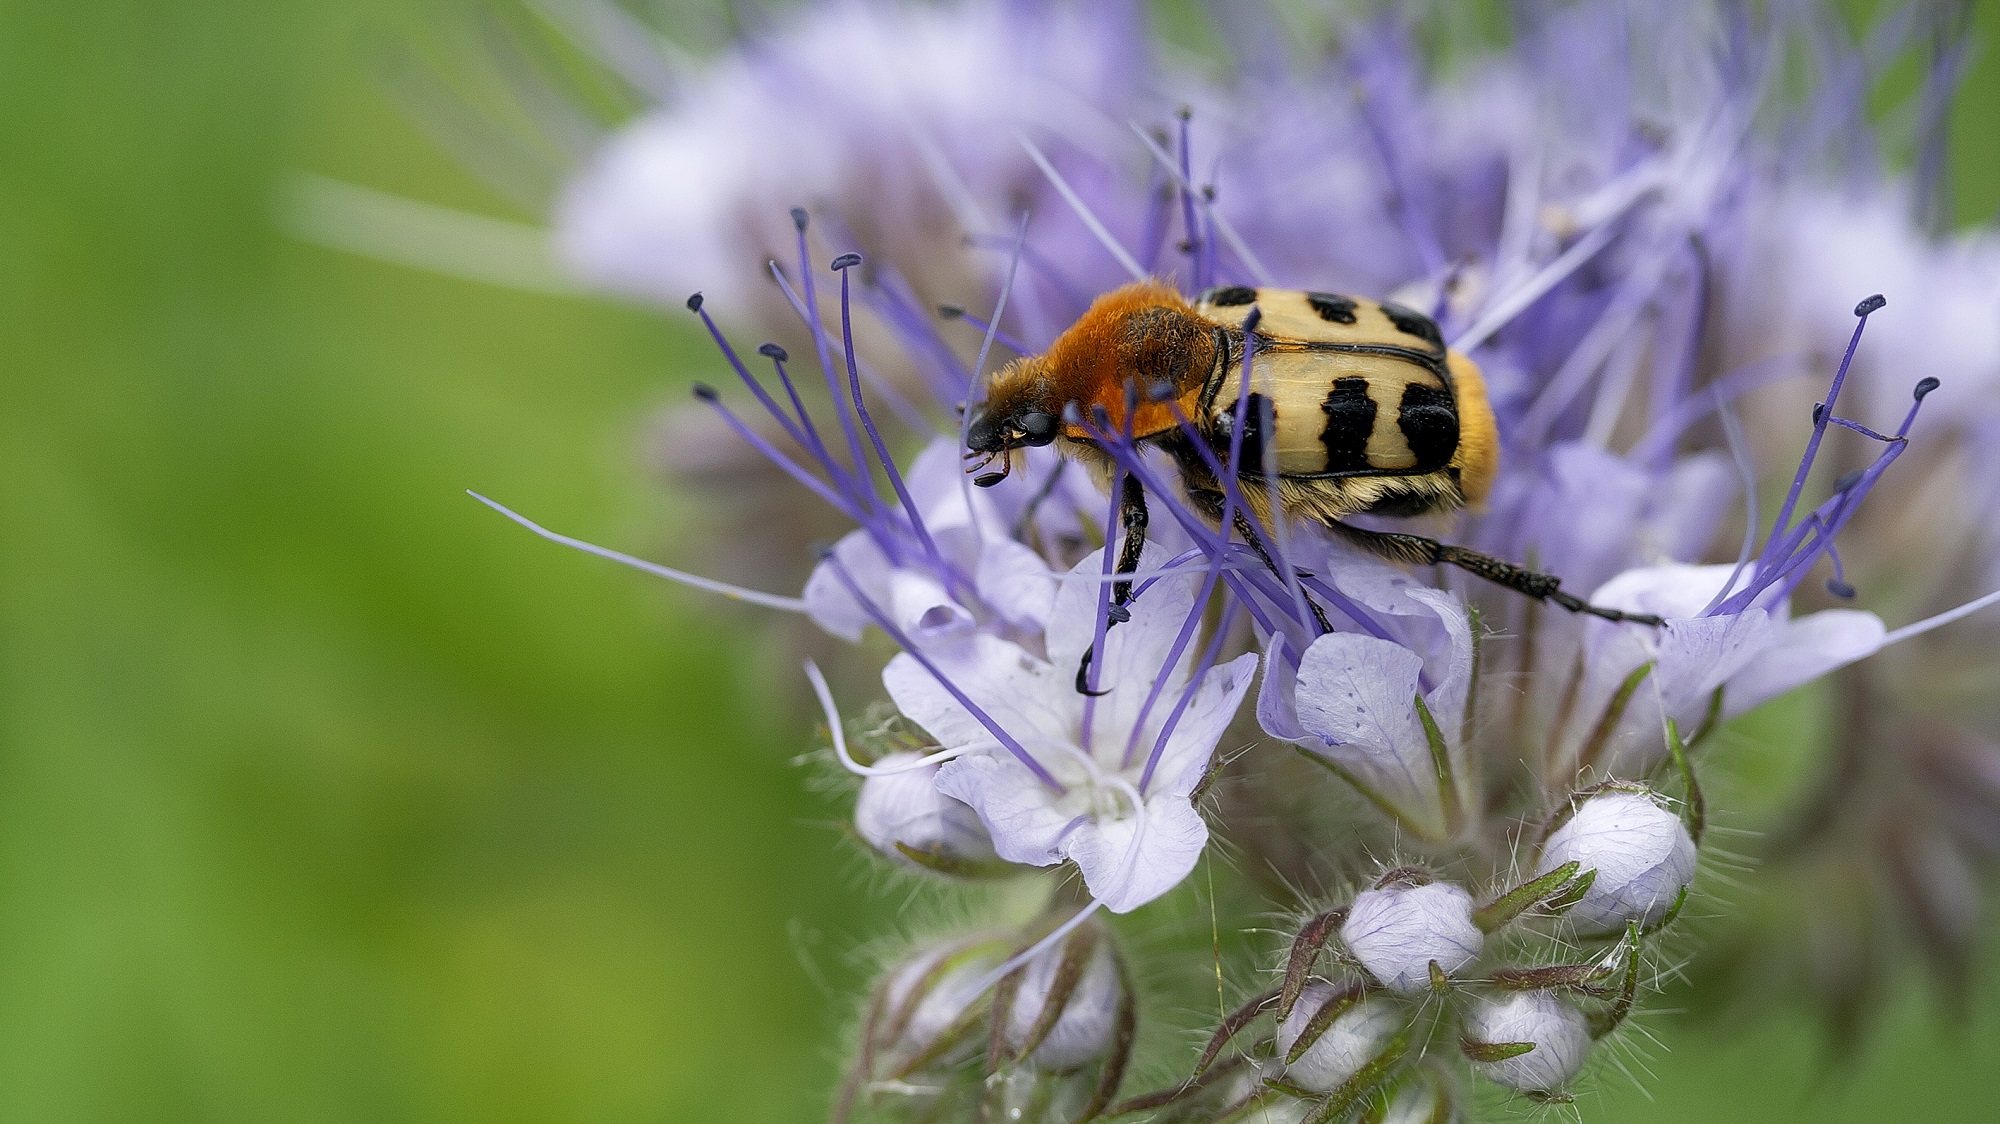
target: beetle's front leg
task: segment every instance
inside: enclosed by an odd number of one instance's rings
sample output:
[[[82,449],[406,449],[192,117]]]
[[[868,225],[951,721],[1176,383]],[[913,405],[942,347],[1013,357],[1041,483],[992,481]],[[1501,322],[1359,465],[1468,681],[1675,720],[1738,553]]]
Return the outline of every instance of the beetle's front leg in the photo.
[[[1136,476],[1128,474],[1124,478],[1120,499],[1120,522],[1125,533],[1115,573],[1121,576],[1135,573],[1139,567],[1146,539],[1149,516],[1143,487]],[[1112,587],[1112,601],[1107,610],[1108,628],[1129,620],[1131,615],[1127,605],[1132,599],[1132,581],[1122,576]],[[1086,648],[1079,662],[1076,674],[1075,687],[1080,694],[1099,696],[1108,693],[1108,689],[1094,691],[1089,688],[1089,671],[1092,654],[1092,648]]]
[[[1124,476],[1120,505],[1120,521],[1125,534],[1116,570],[1118,575],[1130,575],[1138,570],[1146,541],[1149,516],[1143,486],[1135,475]],[[1112,601],[1108,614],[1111,624],[1123,623],[1131,618],[1126,606],[1132,598],[1132,582],[1128,579],[1114,583]]]

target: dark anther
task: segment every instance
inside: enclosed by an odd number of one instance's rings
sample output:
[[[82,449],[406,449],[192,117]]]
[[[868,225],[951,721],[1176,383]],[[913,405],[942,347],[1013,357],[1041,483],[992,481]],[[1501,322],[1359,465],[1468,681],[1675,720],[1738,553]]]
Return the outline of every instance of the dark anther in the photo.
[[[1190,240],[1183,239],[1177,242],[1176,246],[1179,251],[1183,253],[1189,253],[1193,251],[1194,247],[1194,243]]]
[[[715,388],[705,383],[695,383],[692,388],[694,396],[706,402],[714,402],[719,399],[719,395]]]
[[[1175,112],[1175,116],[1182,121],[1187,121],[1191,120],[1192,114],[1192,107],[1187,105],[1181,105]]]
[[[1918,382],[1913,391],[1914,399],[1920,402],[1931,392],[1937,389],[1941,385],[1940,380],[1934,377],[1926,377]]]
[[[1857,317],[1865,317],[1881,309],[1886,306],[1886,298],[1880,294],[1875,294],[1856,304],[1854,312]]]
[[[1825,584],[1829,593],[1838,598],[1848,600],[1855,598],[1857,592],[1854,587],[1845,582],[1829,578]]]
[[[808,223],[808,216],[806,210],[801,207],[794,207],[789,211],[796,229],[801,232],[806,230]]]
[[[1083,425],[1083,416],[1079,402],[1072,400],[1064,404],[1062,416],[1066,424],[1079,426]]]
[[[965,309],[959,306],[948,304],[940,304],[937,308],[939,316],[946,320],[956,320],[962,318],[965,314]]]
[[[835,548],[834,544],[822,542],[813,544],[812,548],[815,558],[820,561],[825,561],[835,557]]]
[[[1820,425],[1825,415],[1826,407],[1825,403],[1816,403],[1812,412],[1812,419],[1815,426]]]
[[[1154,402],[1161,402],[1169,400],[1175,396],[1175,388],[1171,383],[1164,381],[1155,381],[1148,386],[1147,397]]]
[[[837,272],[847,269],[860,264],[862,260],[861,254],[850,252],[835,257],[830,264],[830,269]]]
[[[687,298],[686,306],[689,310],[697,312],[702,308],[703,302],[703,296],[699,291]]]
[[[1129,622],[1131,618],[1131,612],[1125,605],[1113,604],[1107,607],[1106,615],[1109,624],[1120,624]]]
[[[1834,492],[1838,494],[1848,491],[1860,482],[1866,474],[1866,470],[1858,469],[1849,472],[1838,478],[1834,485]]]
[[[779,362],[784,362],[789,360],[788,352],[781,346],[775,343],[768,342],[763,344],[758,348],[759,354]]]
[[[1007,478],[1008,473],[1001,471],[994,471],[978,475],[973,481],[976,487],[989,488],[996,485]]]

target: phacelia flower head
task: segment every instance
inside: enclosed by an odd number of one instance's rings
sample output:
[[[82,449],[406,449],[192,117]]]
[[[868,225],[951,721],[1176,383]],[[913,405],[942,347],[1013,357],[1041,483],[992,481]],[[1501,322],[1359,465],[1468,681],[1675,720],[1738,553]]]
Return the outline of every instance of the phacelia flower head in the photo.
[[[1954,516],[1951,562],[1914,561],[1884,528],[1926,494],[2000,505],[1971,485],[2000,451],[2000,365],[1969,300],[1950,302],[1953,341],[1919,348],[1939,368],[1909,369],[1871,323],[1942,269],[1975,289],[1990,284],[1983,247],[1936,247],[1889,223],[1868,228],[1893,249],[1871,256],[1834,221],[1853,189],[1824,172],[1862,124],[1849,83],[1798,86],[1779,68],[1801,38],[1827,48],[1822,14],[1588,1],[1522,22],[1515,43],[1436,70],[1401,17],[1345,21],[1333,56],[1298,68],[1250,49],[1227,81],[1154,64],[1118,16],[1045,5],[828,5],[723,62],[602,151],[567,194],[560,223],[574,262],[599,284],[656,295],[706,285],[690,302],[741,390],[696,392],[726,429],[848,526],[795,598],[706,581],[706,587],[810,618],[871,672],[889,644],[881,686],[925,744],[866,761],[849,752],[829,685],[811,670],[840,763],[862,779],[853,822],[870,846],[906,864],[1060,869],[1034,919],[892,973],[856,1068],[874,1091],[934,1112],[947,1085],[983,1112],[1074,1095],[1075,1118],[1168,1105],[1340,1117],[1453,1110],[1476,1083],[1564,1098],[1639,998],[1640,961],[1694,886],[1704,805],[1698,776],[1733,716],[1831,674],[1870,682],[1878,655],[1977,611],[2000,562],[2000,540]],[[1277,476],[1278,449],[1325,447],[1343,371],[1308,346],[1306,430],[1256,390],[1262,302],[1285,290],[1385,298],[1454,354],[1453,396],[1483,384],[1498,472],[1479,511],[1313,507],[1314,479]],[[1138,1000],[1117,953],[1078,941],[1183,885],[1213,842],[1208,807],[1244,898],[1303,915],[1270,989],[1222,1019],[1194,1075],[1171,1090],[1115,1103]],[[1183,399],[1114,376],[1041,412],[1036,448],[1010,448],[982,428],[993,369],[1047,352],[1103,292],[1128,283],[1177,302],[1217,288],[1249,312],[1199,375],[1203,413],[1136,428]],[[1929,906],[1966,897],[1933,821],[1939,785],[1904,785],[1923,814],[1892,849]],[[1923,759],[1984,776],[2000,739],[1923,736]],[[745,358],[716,315],[784,336]],[[1402,421],[1367,396],[1371,438]],[[1238,711],[1261,666],[1254,724]],[[1321,901],[1365,869],[1368,889]],[[1162,965],[1159,977],[1201,976],[1193,962]],[[1863,61],[1827,47],[1834,72]]]

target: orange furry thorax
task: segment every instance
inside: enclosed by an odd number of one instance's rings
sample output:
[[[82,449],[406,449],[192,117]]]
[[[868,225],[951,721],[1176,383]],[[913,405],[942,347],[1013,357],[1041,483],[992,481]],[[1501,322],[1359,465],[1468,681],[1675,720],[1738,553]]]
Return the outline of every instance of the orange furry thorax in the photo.
[[[1032,405],[1060,418],[1066,405],[1075,402],[1085,421],[1128,430],[1139,439],[1172,430],[1178,423],[1174,400],[1178,400],[1180,418],[1190,417],[1202,382],[1215,364],[1209,325],[1177,290],[1157,280],[1131,283],[1104,294],[1040,356],[1019,360],[996,375],[988,395],[991,408],[1008,413]],[[1087,429],[1064,418],[1063,436],[1072,440],[1089,440]],[[1166,399],[1158,397],[1155,388],[1164,381],[1172,391]],[[1129,421],[1125,415],[1128,398],[1136,398],[1137,407]]]

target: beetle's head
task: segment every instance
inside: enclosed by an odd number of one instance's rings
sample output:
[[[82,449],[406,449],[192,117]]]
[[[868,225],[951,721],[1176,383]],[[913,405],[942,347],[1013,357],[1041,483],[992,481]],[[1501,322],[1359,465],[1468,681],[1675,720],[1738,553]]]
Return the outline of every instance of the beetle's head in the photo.
[[[1005,478],[1013,449],[1046,446],[1054,441],[1062,428],[1057,413],[1044,400],[1046,383],[1018,365],[1001,372],[995,379],[985,402],[971,408],[966,431],[967,460],[978,458],[972,469],[982,469],[997,459],[1002,461],[1001,470],[981,474],[974,483],[989,487]]]

